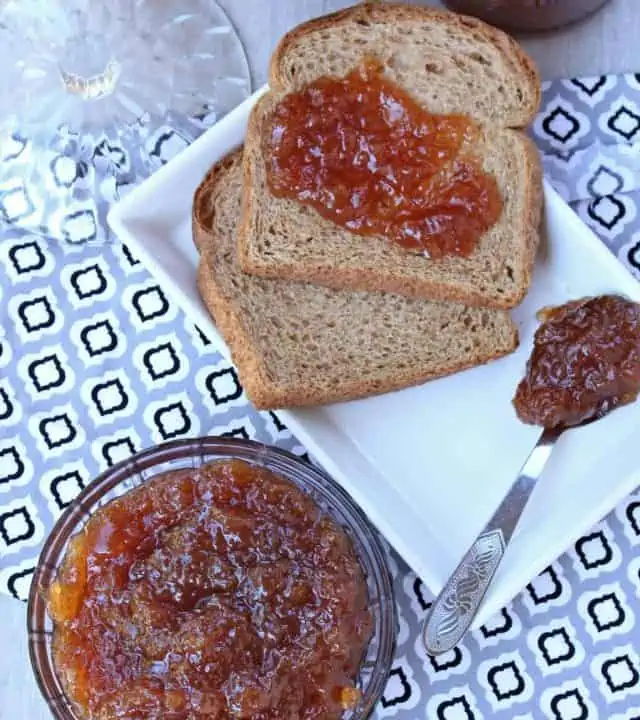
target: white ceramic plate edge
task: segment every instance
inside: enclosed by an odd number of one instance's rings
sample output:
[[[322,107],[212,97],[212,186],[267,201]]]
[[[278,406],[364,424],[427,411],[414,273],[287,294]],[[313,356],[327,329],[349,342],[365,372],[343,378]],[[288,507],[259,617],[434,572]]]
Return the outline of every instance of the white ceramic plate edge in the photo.
[[[200,326],[228,359],[229,354],[204,307],[193,304],[136,237],[135,224],[146,217],[140,211],[150,199],[185,169],[191,178],[197,174],[202,177],[211,165],[242,139],[249,106],[264,92],[264,87],[197,140],[114,207],[109,214],[108,221],[113,231],[129,245],[181,308]],[[389,509],[385,517],[367,501],[368,484],[364,475],[374,481],[378,473],[352,443],[323,418],[313,418],[313,410],[292,411],[280,411],[283,420],[317,460],[341,483],[367,513],[374,524],[382,529],[391,544],[417,573],[431,592],[436,593],[442,588],[431,569],[422,561],[419,554],[394,528],[390,515],[399,515]],[[483,624],[488,617],[505,605],[534,577],[559,556],[577,539],[602,518],[640,482],[640,472],[630,472],[601,503],[592,507],[572,529],[570,540],[565,534],[560,542],[551,542],[548,549],[537,565],[527,568],[526,578],[500,583],[477,617],[473,627]],[[545,199],[547,210],[562,213],[570,245],[574,240],[574,233],[580,236],[580,242],[589,243],[591,253],[597,256],[607,275],[614,277],[619,289],[640,300],[640,287],[633,277],[563,201],[545,180]],[[420,523],[406,503],[402,503],[401,521],[418,527]],[[225,147],[221,139],[216,145],[215,139],[227,135],[236,139]],[[429,546],[438,547],[439,540],[429,533]],[[421,533],[428,532],[421,526]],[[187,188],[191,194],[195,188]]]

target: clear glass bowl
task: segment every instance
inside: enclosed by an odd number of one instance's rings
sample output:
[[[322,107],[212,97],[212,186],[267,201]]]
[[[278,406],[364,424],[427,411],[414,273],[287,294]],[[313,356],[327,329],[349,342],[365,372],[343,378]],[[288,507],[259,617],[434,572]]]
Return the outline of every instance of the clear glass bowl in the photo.
[[[396,615],[392,584],[381,542],[363,513],[345,491],[325,473],[283,450],[251,441],[214,437],[170,442],[141,452],[107,470],[88,486],[58,520],[43,547],[31,586],[27,615],[30,658],[37,682],[54,718],[58,720],[79,720],[56,674],[52,656],[53,624],[46,611],[46,600],[49,588],[63,559],[70,538],[83,527],[96,509],[160,473],[181,468],[196,468],[211,460],[237,458],[266,468],[290,480],[310,495],[322,509],[344,528],[351,540],[365,574],[369,593],[369,604],[374,622],[373,635],[356,681],[362,693],[362,700],[356,709],[345,713],[344,720],[362,720],[370,716],[384,689],[394,655],[396,631]]]

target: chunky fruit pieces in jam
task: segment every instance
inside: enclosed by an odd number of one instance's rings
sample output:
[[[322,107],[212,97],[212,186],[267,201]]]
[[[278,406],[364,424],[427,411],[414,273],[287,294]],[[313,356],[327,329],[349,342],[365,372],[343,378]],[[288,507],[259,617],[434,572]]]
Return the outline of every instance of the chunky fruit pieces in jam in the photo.
[[[265,470],[236,460],[208,464],[198,470],[177,470],[155,478],[97,511],[83,532],[73,539],[60,572],[49,593],[49,611],[55,625],[53,646],[56,669],[68,693],[84,717],[181,720],[236,718],[340,718],[346,705],[357,702],[358,692],[352,685],[371,633],[366,584],[352,546],[343,530],[320,512],[312,500],[293,484]]]
[[[536,332],[533,352],[528,364],[526,376],[518,386],[514,401],[517,414],[524,422],[546,427],[573,426],[602,416],[616,407],[632,402],[640,393],[640,304],[616,295],[606,295],[572,301],[564,305],[543,310],[540,314],[543,323]]]
[[[311,206],[324,217],[357,234],[385,238],[410,251],[426,252],[432,259],[453,255],[469,256],[475,249],[482,234],[495,224],[502,211],[502,198],[495,180],[470,153],[480,137],[479,129],[469,118],[459,115],[436,115],[423,110],[408,94],[385,78],[378,62],[368,60],[344,78],[321,78],[299,91],[285,96],[265,120],[264,150],[269,188],[275,196],[290,198]]]

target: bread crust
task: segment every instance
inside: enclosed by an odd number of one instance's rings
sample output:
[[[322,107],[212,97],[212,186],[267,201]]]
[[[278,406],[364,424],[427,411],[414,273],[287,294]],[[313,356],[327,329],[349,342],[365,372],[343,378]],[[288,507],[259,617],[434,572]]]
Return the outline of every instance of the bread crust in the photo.
[[[364,2],[308,21],[294,28],[284,35],[278,44],[271,58],[269,69],[269,85],[273,92],[287,92],[291,90],[282,73],[283,61],[291,47],[307,35],[334,27],[339,24],[355,22],[424,21],[432,21],[472,30],[499,49],[515,71],[523,74],[528,80],[533,99],[528,111],[519,122],[508,126],[514,128],[524,128],[532,122],[538,111],[541,99],[541,79],[537,67],[516,41],[508,34],[476,18],[439,9],[395,2],[370,3]]]
[[[197,277],[198,290],[217,327],[230,350],[233,363],[238,369],[240,380],[247,395],[257,409],[277,409],[288,407],[320,405],[356,399],[402,389],[488,362],[513,352],[518,347],[518,332],[513,324],[511,343],[501,351],[473,356],[462,362],[453,362],[437,371],[396,370],[383,381],[367,381],[356,377],[344,379],[340,386],[329,390],[308,384],[304,386],[286,387],[279,385],[270,378],[253,343],[241,316],[231,299],[226,297],[216,281],[213,256],[213,248],[216,242],[215,228],[215,194],[227,191],[225,180],[227,173],[241,161],[240,150],[236,150],[218,163],[209,171],[195,193],[192,220],[194,241],[201,254]]]
[[[192,207],[192,239],[198,252],[202,253],[201,243],[208,238],[208,230],[212,225],[213,215],[209,199],[212,195],[211,191],[219,181],[220,177],[233,167],[237,163],[242,161],[242,146],[233,150],[217,163],[211,167],[196,190]]]

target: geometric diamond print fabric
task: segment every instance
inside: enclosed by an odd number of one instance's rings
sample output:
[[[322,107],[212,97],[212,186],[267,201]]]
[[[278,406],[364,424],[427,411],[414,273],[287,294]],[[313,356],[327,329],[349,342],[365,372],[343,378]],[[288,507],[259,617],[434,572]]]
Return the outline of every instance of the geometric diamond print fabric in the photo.
[[[533,136],[542,152],[545,173],[558,191],[573,207],[581,218],[596,232],[616,256],[640,279],[640,219],[638,213],[640,198],[640,74],[618,75],[554,81],[544,84],[541,111],[533,125]]]
[[[174,304],[128,250],[117,243],[100,246],[51,244],[14,230],[0,242],[0,590],[24,601],[40,546],[57,517],[96,474],[142,448],[168,439],[207,434],[254,438],[304,454],[304,449],[273,414],[254,411],[247,402],[234,370]],[[375,718],[452,720],[538,720],[630,720],[640,715],[640,506],[640,492],[628,498],[534,581],[509,605],[447,655],[427,657],[420,643],[420,626],[432,601],[421,582],[392,551],[388,551],[398,603],[399,625],[397,656]],[[531,133],[542,151],[546,176],[615,254],[640,278],[640,76],[629,75],[546,82],[541,110]],[[0,211],[5,217],[33,211],[32,200],[5,189],[0,199]],[[93,233],[92,220],[78,216],[67,221],[70,233]],[[74,182],[60,158],[55,170]]]

